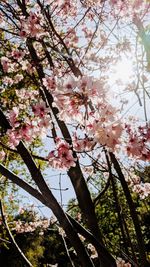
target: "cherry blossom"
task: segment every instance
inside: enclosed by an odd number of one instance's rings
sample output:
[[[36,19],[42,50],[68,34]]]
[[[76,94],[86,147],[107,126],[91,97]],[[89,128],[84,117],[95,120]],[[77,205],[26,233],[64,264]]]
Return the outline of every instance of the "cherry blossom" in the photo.
[[[2,151],[1,149],[0,154],[0,161],[3,161],[5,159],[5,155],[6,155],[3,149]]]
[[[73,142],[73,146],[75,150],[76,151],[78,152],[89,151],[93,149],[95,145],[95,141],[93,140],[91,140],[86,137],[83,139],[79,139],[75,134]]]
[[[39,38],[41,33],[43,33],[42,28],[41,30],[40,22],[41,18],[39,14],[37,15],[36,13],[32,12],[30,12],[29,17],[27,18],[28,19],[22,18],[21,23],[21,27],[20,36],[23,37],[23,38],[28,36],[35,37]]]
[[[29,60],[21,60],[20,63],[22,67],[22,70],[24,70],[28,72],[26,73],[33,74],[35,70],[34,66],[32,66],[30,62],[27,61]]]
[[[13,130],[7,130],[8,138],[10,146],[10,147],[14,148],[13,147],[17,146],[22,139],[21,135],[18,134],[20,133],[18,133]]]
[[[32,104],[32,109],[33,115],[29,110],[27,113],[28,116],[22,121],[21,117],[22,111],[24,114],[24,105],[20,105],[20,111],[18,107],[13,107],[12,111],[10,111],[9,116],[9,120],[13,128],[12,129],[7,131],[9,142],[9,143],[12,147],[17,146],[22,139],[26,141],[27,142],[31,143],[33,139],[40,135],[42,138],[46,136],[48,129],[52,129],[52,125],[50,117],[48,113],[49,111],[44,102],[40,102],[40,103],[33,105]],[[27,98],[31,96],[31,100],[32,99],[33,95],[27,94],[27,96],[25,91],[21,91]]]
[[[145,67],[147,48],[144,43],[148,30],[149,2],[137,0],[120,0],[96,1],[92,0],[82,1],[59,0],[53,1],[27,1],[14,1],[12,8],[8,1],[2,1],[0,20],[2,24],[2,40],[1,45],[2,51],[0,57],[2,68],[1,90],[2,94],[2,110],[11,127],[2,129],[2,138],[8,148],[13,148],[23,141],[28,149],[37,140],[44,143],[47,150],[47,156],[45,160],[47,169],[53,168],[67,173],[71,180],[78,179],[78,172],[83,186],[87,176],[94,174],[97,170],[93,163],[98,164],[107,172],[108,168],[105,161],[105,153],[112,153],[124,163],[124,158],[139,161],[150,161],[150,129],[147,118],[140,125],[139,121],[131,124],[123,109],[128,105],[128,100],[121,100],[122,96],[127,90],[129,94],[137,93],[135,97],[139,96],[138,100],[144,101],[144,93],[141,100],[141,89],[149,96],[147,90],[149,83],[148,68]],[[133,77],[124,86],[122,82],[110,84],[112,69],[123,56],[132,55],[135,68]],[[131,190],[143,199],[150,195],[150,184],[142,182],[140,178],[131,172],[126,181]],[[22,232],[33,231],[42,225],[38,221],[29,223],[17,222],[15,231]],[[91,252],[91,258],[99,257],[93,244],[88,244],[88,248]],[[117,259],[117,267],[130,267],[131,263],[127,263],[122,259]],[[89,230],[91,226],[89,214],[85,207],[82,211],[85,215]],[[0,160],[5,161],[5,147],[0,153]],[[79,192],[79,205],[82,206],[83,194]],[[85,185],[84,190],[89,192]],[[40,187],[40,195],[43,193]],[[60,233],[64,234],[60,227]],[[91,209],[93,209],[91,198]],[[120,94],[120,87],[123,89]],[[112,173],[114,167],[112,163]],[[121,99],[118,104],[118,98]]]
[[[90,243],[89,243],[87,247],[89,249],[91,253],[90,257],[94,259],[95,258],[99,257],[98,256],[97,252],[94,246]]]
[[[133,192],[137,193],[140,197],[142,199],[143,199],[149,196],[150,194],[150,183],[144,183],[140,182],[142,183],[136,184],[132,187]]]
[[[45,103],[43,102],[32,106],[32,110],[35,115],[41,117],[39,118],[43,118],[48,110],[46,107]]]
[[[30,232],[30,233],[35,231],[36,229],[40,229],[40,232],[47,229],[49,227],[50,221],[48,219],[44,219],[42,220],[36,219],[35,221],[27,223],[28,222],[24,222],[19,220],[15,222],[15,226],[14,230],[18,233],[25,233]]]
[[[125,174],[126,180],[129,186],[133,192],[137,194],[140,198],[141,199],[143,199],[149,196],[150,194],[150,183],[146,182],[142,182],[141,178],[133,172],[134,173],[130,172],[130,176],[129,174]]]
[[[9,113],[9,119],[12,127],[13,125],[13,127],[16,126],[14,127],[19,126],[19,122],[17,122],[17,120],[19,113],[19,109],[17,107],[13,107],[12,111]]]
[[[113,150],[118,143],[119,145],[119,139],[121,136],[123,130],[123,126],[122,128],[121,124],[113,124],[115,125],[110,125],[102,127],[100,125],[96,126],[95,136],[97,141],[101,144],[107,146]]]
[[[131,264],[130,263],[126,263],[123,259],[119,258],[118,258],[116,262],[117,263],[117,267],[131,267]]]
[[[13,83],[16,84],[18,83],[24,78],[22,74],[17,74],[14,78]]]
[[[9,59],[7,57],[3,56],[2,58],[1,56],[1,63],[4,71],[7,72],[8,72],[10,63]]]
[[[11,78],[7,76],[6,75],[3,79],[3,85],[6,86],[11,86],[14,82],[15,81]]]
[[[60,169],[69,169],[71,167],[75,167],[76,163],[76,158],[73,157],[73,153],[70,147],[67,143],[60,140],[58,142],[57,140],[56,150],[49,153],[48,158],[50,164],[53,168]]]
[[[55,82],[55,81],[54,77],[45,77],[47,78],[43,78],[43,85],[48,89],[46,90],[50,90],[52,93],[54,91],[56,87]]]
[[[23,59],[25,55],[25,52],[18,49],[14,49],[13,51],[12,49],[11,55],[13,59],[19,60],[19,61]]]
[[[134,156],[142,160],[149,160],[150,158],[149,141],[150,140],[149,137],[150,137],[149,134],[150,130],[148,125],[146,125],[142,127],[141,126],[135,131],[132,130],[130,125],[126,125],[126,129],[129,136],[129,142],[127,148],[127,152],[129,156]]]

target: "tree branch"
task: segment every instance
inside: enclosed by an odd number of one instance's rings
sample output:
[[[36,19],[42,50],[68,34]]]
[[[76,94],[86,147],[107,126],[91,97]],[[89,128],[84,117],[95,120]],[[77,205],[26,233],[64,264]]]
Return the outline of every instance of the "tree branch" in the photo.
[[[11,232],[5,216],[4,213],[3,204],[2,206],[2,202],[0,199],[0,208],[3,224],[4,224],[9,235],[11,242],[12,240],[13,245],[17,251],[18,253],[21,257],[25,265],[26,267],[26,265],[32,267],[34,266],[30,263],[30,262],[26,257],[23,252],[18,245],[15,240]]]
[[[140,225],[137,213],[136,212],[135,206],[133,201],[127,184],[124,176],[121,169],[119,164],[115,156],[111,151],[109,154],[115,170],[118,175],[120,181],[128,204],[135,229],[138,245],[139,249],[139,253],[141,261],[141,266],[143,267],[147,267],[147,263],[145,251],[145,247],[142,234]]]

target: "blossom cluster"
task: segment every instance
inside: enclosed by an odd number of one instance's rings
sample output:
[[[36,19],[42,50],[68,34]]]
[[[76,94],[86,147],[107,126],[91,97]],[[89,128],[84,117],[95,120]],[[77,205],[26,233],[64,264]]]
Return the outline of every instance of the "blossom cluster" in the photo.
[[[21,19],[21,27],[20,36],[24,38],[25,37],[35,37],[40,38],[41,36],[42,33],[43,35],[43,30],[40,24],[41,19],[41,15],[33,12],[30,12],[30,13],[27,19],[26,20],[23,16]]]
[[[6,56],[2,56],[0,60],[5,74],[2,80],[4,88],[7,88],[15,84],[15,85],[22,81],[25,77],[23,72],[25,71],[27,73],[31,75],[35,71],[35,67],[25,58],[25,56],[27,52],[26,49],[24,52],[19,46],[11,49],[13,50],[8,52],[7,51]],[[13,72],[13,77],[12,75]]]
[[[146,124],[145,126],[139,126],[137,130],[135,131],[132,129],[131,125],[126,125],[126,130],[128,134],[129,139],[128,141],[127,152],[129,156],[137,157],[138,159],[143,160],[149,160],[150,158],[150,150],[149,146],[150,138],[150,129],[149,125]]]
[[[78,152],[91,151],[94,147],[96,144],[94,140],[86,137],[81,139],[75,134],[73,140],[73,147],[76,152]]]
[[[45,137],[47,133],[47,130],[52,128],[51,120],[48,114],[48,112],[46,106],[44,102],[42,102],[32,106],[32,113],[30,110],[30,114],[26,117],[24,121],[20,120],[19,108],[15,107],[10,112],[8,117],[12,128],[7,131],[10,146],[14,147],[18,145],[21,140],[23,140],[30,143],[32,142],[34,138],[39,137],[37,136]]]
[[[2,151],[1,149],[0,154],[0,161],[3,161],[5,159],[5,155],[6,155],[3,149]]]
[[[141,199],[143,199],[149,196],[150,194],[150,183],[146,182],[145,183],[141,181],[141,178],[133,173],[134,174],[130,174],[132,175],[126,177],[126,180],[128,184],[132,191],[138,194]]]
[[[40,231],[46,230],[49,226],[49,222],[50,223],[48,219],[44,219],[42,220],[38,220],[31,222],[24,222],[19,220],[15,222],[15,226],[14,230],[18,233],[32,232],[36,230],[36,229],[40,229]]]
[[[94,79],[92,77],[85,76],[77,79],[70,77],[61,85],[57,84],[57,89],[53,87],[53,83],[48,83],[50,78],[44,79],[44,84],[47,85],[48,90],[51,90],[54,96],[54,104],[59,110],[59,118],[67,122],[73,122],[78,123],[83,127],[85,134],[91,138],[91,140],[87,138],[82,141],[76,139],[74,143],[75,143],[75,149],[82,150],[82,146],[88,147],[88,146],[92,148],[94,142],[98,142],[102,145],[105,145],[112,149],[114,149],[116,145],[120,143],[120,138],[123,131],[123,127],[120,120],[117,117],[117,111],[111,104],[107,103],[106,98],[106,90],[104,86],[103,81]]]
[[[149,196],[150,194],[150,183],[146,182],[147,183],[142,183],[142,182],[138,184],[135,184],[132,189],[133,191],[134,192],[135,192],[139,195],[141,199],[143,199]]]
[[[59,111],[57,115],[58,119],[73,125],[78,129],[82,130],[84,137],[80,138],[77,133],[72,131],[73,135],[73,142],[71,147],[64,141],[57,142],[55,151],[51,151],[48,157],[50,165],[56,168],[69,168],[75,165],[76,160],[73,155],[73,148],[77,153],[92,151],[96,146],[101,147],[105,146],[112,151],[118,151],[118,147],[121,146],[125,129],[128,135],[128,143],[126,146],[126,151],[129,156],[144,160],[149,160],[150,156],[149,149],[149,126],[139,128],[138,131],[133,132],[130,126],[125,127],[118,114],[121,110],[118,110],[109,103],[109,94],[107,82],[108,77],[102,72],[99,76],[93,72],[94,61],[101,71],[104,64],[104,69],[109,69],[109,65],[114,63],[113,51],[108,44],[107,31],[100,29],[94,32],[94,28],[97,23],[94,24],[94,15],[93,8],[100,9],[104,1],[78,1],[62,0],[52,1],[51,3],[47,0],[42,11],[38,3],[33,5],[32,1],[26,1],[27,10],[28,16],[23,15],[18,5],[19,18],[13,27],[15,34],[18,34],[18,44],[12,45],[1,57],[1,63],[4,71],[3,84],[3,89],[7,91],[11,88],[17,87],[16,92],[18,99],[19,105],[14,104],[13,108],[7,115],[13,129],[7,131],[9,143],[12,147],[18,145],[19,141],[23,139],[25,141],[31,143],[34,138],[46,136],[47,132],[52,129],[52,125],[51,110],[40,100],[41,96],[35,96],[34,91],[39,91],[45,89],[53,96],[53,107],[57,107]],[[129,0],[121,1],[110,0],[107,4],[110,14],[110,25],[112,18],[125,14],[132,19],[134,14],[140,12],[145,4],[138,0],[130,1]],[[124,35],[122,39],[117,43],[120,54],[123,49],[130,50],[130,40]],[[112,56],[102,54],[96,51],[99,47],[99,41],[102,49],[106,47]],[[0,15],[0,20],[5,22],[5,27],[10,30],[9,26],[2,11]],[[38,78],[37,62],[41,66],[42,72],[42,77]],[[36,54],[36,60],[32,58],[31,47],[32,43]],[[102,27],[107,17],[106,12],[102,13]],[[80,33],[83,44],[83,48],[78,42]],[[35,86],[34,81],[38,81],[38,85],[35,90],[33,89]],[[82,74],[76,66],[81,66]],[[26,46],[26,40],[32,42]],[[83,20],[78,20],[83,14]],[[47,53],[50,55],[48,60]],[[72,23],[74,18],[76,22]],[[91,40],[91,46],[88,45]],[[78,70],[78,74],[74,73]],[[73,24],[76,23],[77,27]]]
[[[65,169],[65,170],[70,168],[71,167],[75,167],[76,165],[76,158],[74,158],[73,154],[73,150],[72,152],[70,145],[66,142],[59,139],[57,139],[56,142],[56,150],[51,151],[48,156],[49,163],[53,168],[60,169]]]
[[[99,257],[98,256],[97,252],[94,246],[90,243],[89,243],[87,247],[89,249],[91,253],[90,257],[94,259],[95,258]]]
[[[117,267],[131,267],[131,264],[130,263],[126,263],[123,259],[119,258],[117,258],[116,263],[117,263]]]

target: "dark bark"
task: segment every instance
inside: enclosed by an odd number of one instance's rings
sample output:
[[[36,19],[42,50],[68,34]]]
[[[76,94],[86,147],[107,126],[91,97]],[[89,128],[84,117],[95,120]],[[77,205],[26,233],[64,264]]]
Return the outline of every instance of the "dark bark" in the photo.
[[[1,109],[0,110],[0,127],[2,128],[2,132],[4,132],[4,133],[9,129],[11,129],[11,126],[9,122],[5,116]]]
[[[68,214],[66,214],[72,225],[75,228],[76,232],[77,232],[84,236],[90,243],[92,243],[101,255],[102,260],[103,264],[102,267],[108,266],[111,267],[116,267],[116,263],[114,259],[108,252],[104,246],[102,245],[101,244],[97,238],[95,237],[87,230],[76,221]],[[1,164],[0,165],[0,173],[16,184],[27,192],[38,200],[43,204],[51,209],[51,203],[45,199],[43,195],[36,189],[35,189],[26,182],[25,182],[16,175],[10,171],[5,167]]]
[[[116,182],[112,174],[111,166],[108,156],[107,151],[106,154],[106,159],[108,167],[111,183],[112,187],[113,195],[115,202],[115,207],[118,217],[119,226],[121,231],[124,247],[126,254],[129,255],[128,245],[127,242],[126,235],[124,230],[122,218],[121,213],[121,208],[119,202],[117,191],[116,184]]]
[[[49,207],[51,209],[58,220],[62,228],[63,228],[71,243],[75,249],[82,265],[84,267],[88,266],[89,267],[94,267],[94,266],[82,243],[79,238],[76,231],[75,230],[65,214],[55,198],[54,197],[49,189],[48,188],[45,192],[44,188],[42,194],[37,190],[33,188],[14,174],[8,170],[1,164],[0,165],[0,173],[5,176],[16,184],[23,188],[25,190],[39,200],[45,205]],[[36,178],[36,174],[35,172],[35,176]]]
[[[131,196],[130,191],[128,187],[127,183],[121,169],[119,164],[115,156],[111,151],[110,153],[110,157],[113,164],[116,172],[120,181],[126,198],[130,211],[136,234],[137,241],[139,250],[139,254],[141,262],[141,266],[144,267],[150,266],[146,259],[145,247],[140,225],[139,220],[135,207],[134,203]]]

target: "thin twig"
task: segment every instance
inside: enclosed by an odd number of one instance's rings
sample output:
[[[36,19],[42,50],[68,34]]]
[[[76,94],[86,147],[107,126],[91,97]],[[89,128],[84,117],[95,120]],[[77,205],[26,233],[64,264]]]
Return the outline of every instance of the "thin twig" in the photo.
[[[23,252],[18,245],[15,240],[10,230],[9,226],[7,222],[6,217],[4,214],[4,210],[1,199],[0,201],[0,209],[3,223],[5,226],[9,236],[12,242],[18,253],[21,257],[23,261],[24,261],[27,266],[33,267],[33,266],[30,262],[26,257]]]

